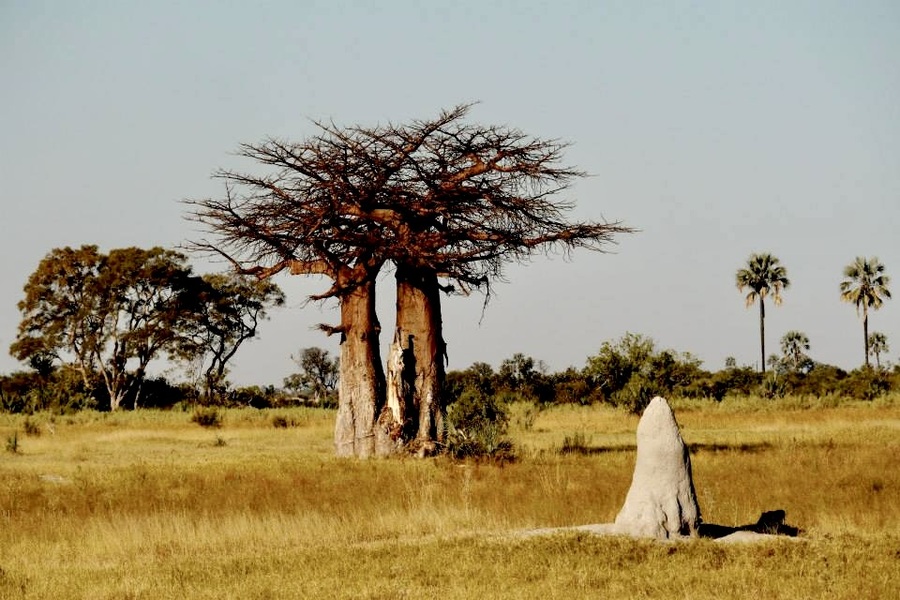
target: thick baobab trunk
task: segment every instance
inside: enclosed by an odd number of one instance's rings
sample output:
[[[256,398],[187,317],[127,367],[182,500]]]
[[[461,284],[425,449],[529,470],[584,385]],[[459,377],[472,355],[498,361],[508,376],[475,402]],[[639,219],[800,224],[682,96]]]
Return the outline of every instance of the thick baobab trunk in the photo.
[[[392,410],[401,427],[403,438],[412,449],[423,455],[432,453],[443,439],[445,361],[446,349],[442,333],[440,290],[436,274],[431,269],[418,269],[407,266],[397,266],[397,306],[395,338],[389,363],[389,379],[393,385],[390,393]]]
[[[335,447],[337,456],[371,457],[375,452],[375,418],[384,403],[385,381],[378,340],[380,327],[375,310],[375,282],[370,280],[341,297],[341,347],[339,401],[335,430]]]

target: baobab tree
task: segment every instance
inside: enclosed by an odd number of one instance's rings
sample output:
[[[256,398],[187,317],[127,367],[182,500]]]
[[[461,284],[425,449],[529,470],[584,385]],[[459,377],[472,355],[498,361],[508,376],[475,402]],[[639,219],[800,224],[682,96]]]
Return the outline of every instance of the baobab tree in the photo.
[[[393,200],[375,218],[400,242],[381,251],[396,266],[397,304],[395,337],[388,365],[388,420],[402,427],[404,441],[412,441],[420,449],[440,440],[445,351],[439,292],[455,287],[464,289],[479,288],[489,296],[491,280],[499,276],[506,261],[526,259],[538,250],[586,248],[601,250],[616,234],[631,231],[615,222],[570,222],[565,215],[574,205],[557,197],[584,173],[561,164],[565,143],[534,138],[507,127],[472,124],[462,121],[471,106],[463,105],[442,113],[437,119],[381,130],[379,140],[389,139],[393,148],[402,149],[403,160],[392,176]]]
[[[845,278],[840,284],[840,291],[842,300],[856,305],[858,315],[862,317],[863,322],[865,367],[870,368],[869,353],[868,315],[870,309],[877,310],[882,306],[884,299],[891,299],[891,294],[888,288],[890,278],[884,273],[885,267],[876,257],[868,258],[857,256],[853,263],[844,268],[843,274]]]
[[[190,244],[195,249],[216,252],[231,261],[238,272],[265,279],[283,271],[296,275],[321,274],[333,280],[330,288],[310,300],[338,299],[340,303],[340,325],[320,325],[327,334],[339,334],[341,338],[339,399],[335,431],[336,453],[340,456],[368,457],[375,453],[374,429],[376,414],[384,403],[385,381],[379,346],[380,325],[375,309],[375,281],[384,260],[364,248],[366,244],[374,246],[377,234],[357,225],[336,212],[341,200],[329,196],[325,178],[332,177],[337,183],[352,165],[342,164],[338,156],[328,155],[326,149],[311,142],[307,161],[319,178],[300,177],[294,182],[288,172],[267,178],[222,171],[217,174],[228,182],[224,199],[209,199],[189,202],[197,207],[194,218],[209,225],[219,237],[218,243],[203,241]],[[241,154],[263,161],[256,147],[244,146]],[[351,194],[354,186],[345,184],[342,194]],[[372,236],[367,242],[358,240],[359,236]],[[235,190],[242,187],[247,191],[238,195]],[[292,196],[287,190],[296,185]]]
[[[297,145],[270,139],[258,145],[243,145],[240,154],[276,170],[266,176],[219,172],[226,181],[225,199],[193,201],[194,218],[208,226],[219,241],[197,243],[193,246],[227,256],[240,270],[266,277],[281,271],[326,274],[335,284],[318,298],[338,297],[342,305],[341,325],[325,328],[342,334],[339,412],[335,436],[338,454],[363,456],[386,453],[413,440],[420,449],[439,441],[441,430],[444,345],[439,295],[443,289],[487,289],[508,260],[524,260],[536,251],[553,247],[601,249],[615,234],[631,231],[616,223],[569,223],[564,217],[572,204],[551,199],[582,173],[558,164],[566,144],[533,138],[506,127],[470,125],[462,121],[471,106],[463,104],[432,119],[402,126],[346,127],[317,123],[319,135]],[[374,311],[374,280],[380,268],[389,262],[395,266],[397,283],[397,319],[388,378],[397,386],[389,402],[377,345],[378,321]]]
[[[748,258],[747,265],[736,272],[736,284],[740,292],[748,287],[748,292],[746,296],[746,306],[748,307],[758,300],[759,304],[761,367],[762,373],[765,374],[766,357],[765,352],[765,298],[771,294],[773,301],[776,306],[782,302],[781,292],[790,285],[785,267],[781,265],[778,258],[769,253],[754,253]]]

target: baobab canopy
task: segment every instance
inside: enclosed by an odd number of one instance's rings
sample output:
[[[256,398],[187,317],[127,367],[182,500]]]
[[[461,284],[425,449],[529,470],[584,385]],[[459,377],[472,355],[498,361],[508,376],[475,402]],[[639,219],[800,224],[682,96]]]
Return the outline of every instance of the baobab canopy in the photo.
[[[297,144],[273,138],[241,146],[238,154],[272,170],[264,174],[221,170],[215,175],[225,181],[224,197],[189,201],[191,217],[206,227],[213,239],[194,242],[195,249],[225,256],[238,270],[265,278],[285,270],[293,274],[325,274],[333,285],[315,298],[337,297],[341,303],[341,324],[323,328],[342,335],[340,397],[335,439],[339,455],[389,454],[405,446],[428,452],[439,447],[443,434],[443,342],[440,303],[440,290],[481,288],[486,291],[508,261],[524,261],[534,253],[552,248],[602,250],[619,234],[632,231],[619,223],[568,221],[573,202],[560,197],[584,172],[562,164],[565,142],[535,138],[505,126],[487,126],[465,122],[472,105],[466,104],[441,112],[437,118],[402,125],[348,126],[316,122],[317,134]],[[399,357],[388,361],[397,372],[387,378],[395,387],[390,405],[378,344],[380,327],[375,310],[375,277],[388,262],[395,267],[398,287],[397,318],[393,341]]]

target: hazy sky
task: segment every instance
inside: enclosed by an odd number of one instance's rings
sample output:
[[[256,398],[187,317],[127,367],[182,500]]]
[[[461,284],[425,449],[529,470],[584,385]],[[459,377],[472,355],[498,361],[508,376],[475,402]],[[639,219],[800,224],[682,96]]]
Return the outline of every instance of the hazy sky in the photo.
[[[480,360],[495,365],[518,351],[543,360],[554,370],[583,366],[587,356],[628,331],[652,336],[660,347],[693,352],[715,371],[731,355],[744,365],[758,362],[758,311],[745,308],[733,276],[753,251],[770,251],[781,259],[792,282],[781,307],[767,311],[768,349],[774,351],[786,330],[798,329],[810,336],[812,358],[850,369],[862,363],[862,328],[853,306],[839,302],[841,269],[858,255],[879,256],[900,292],[900,2],[887,1],[619,2],[426,2],[414,1],[166,2],[1,0],[0,5],[0,195],[3,209],[0,218],[0,374],[22,367],[5,353],[15,336],[22,285],[51,248],[98,243],[104,251],[123,246],[174,246],[195,235],[179,200],[222,194],[222,185],[209,176],[218,167],[250,167],[232,154],[239,143],[275,136],[300,140],[314,131],[310,119],[369,125],[433,117],[444,107],[476,100],[472,121],[510,125],[537,136],[570,140],[569,162],[593,174],[571,189],[579,218],[619,220],[642,231],[621,239],[613,254],[577,253],[571,259],[538,257],[529,265],[511,267],[484,314],[481,296],[446,299],[444,317],[451,370]],[[277,279],[288,294],[288,307],[277,312],[237,357],[232,379],[238,383],[278,383],[294,369],[289,355],[306,346],[338,347],[310,326],[339,319],[333,304],[303,306],[304,296],[325,289],[325,282],[286,276]],[[900,349],[900,298],[870,317],[870,330],[886,332],[894,361]],[[392,275],[384,273],[379,315],[387,333],[393,328]]]

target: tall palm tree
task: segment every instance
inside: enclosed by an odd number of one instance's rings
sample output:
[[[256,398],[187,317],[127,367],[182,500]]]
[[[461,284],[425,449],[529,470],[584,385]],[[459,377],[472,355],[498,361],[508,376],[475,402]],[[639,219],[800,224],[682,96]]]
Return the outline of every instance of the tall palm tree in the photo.
[[[746,299],[746,306],[748,307],[758,300],[760,312],[760,326],[761,368],[765,375],[765,310],[764,301],[766,297],[771,294],[774,304],[779,305],[782,301],[781,292],[790,285],[785,267],[781,265],[779,259],[768,253],[753,253],[749,258],[745,267],[738,270],[736,274],[736,283],[739,290],[743,292],[744,288],[748,288]]]
[[[879,370],[881,368],[880,361],[880,356],[890,350],[887,343],[887,337],[884,333],[878,332],[874,332],[869,335],[869,353],[874,354],[876,361],[876,365]]]
[[[781,348],[783,355],[794,371],[799,371],[806,359],[806,353],[810,348],[810,342],[808,337],[805,333],[794,330],[790,330],[781,339]]]
[[[888,286],[890,280],[888,276],[884,274],[885,266],[875,257],[867,258],[858,256],[852,263],[844,268],[843,274],[845,278],[840,284],[841,300],[856,304],[857,313],[862,315],[863,322],[865,361],[866,368],[870,367],[869,356],[868,314],[869,308],[876,310],[882,306],[884,299],[890,299],[891,295]]]

